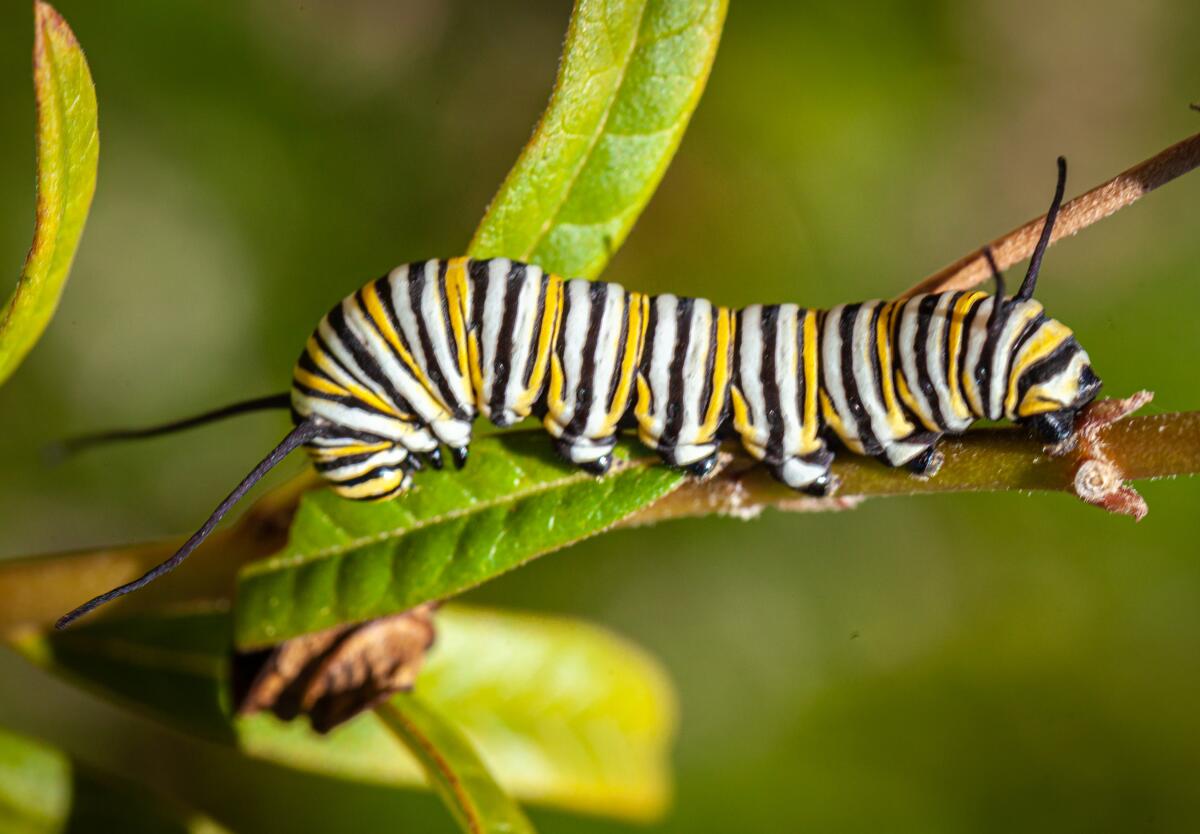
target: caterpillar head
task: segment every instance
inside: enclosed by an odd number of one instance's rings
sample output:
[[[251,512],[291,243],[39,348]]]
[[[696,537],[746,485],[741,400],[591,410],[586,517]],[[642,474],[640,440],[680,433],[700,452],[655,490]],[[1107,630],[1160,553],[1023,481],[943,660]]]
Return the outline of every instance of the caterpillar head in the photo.
[[[1021,363],[1021,370],[1010,383],[1017,396],[1012,419],[1031,426],[1048,442],[1061,442],[1072,435],[1076,413],[1095,398],[1102,384],[1092,367],[1088,355],[1072,334],[1059,341],[1037,351],[1030,351],[1027,357],[1018,357],[1014,364]],[[1043,328],[1051,332],[1060,328],[1070,334],[1063,325],[1055,320],[1046,319]]]
[[[1066,160],[1059,156],[1056,192],[1024,280],[1016,296],[1004,303],[1004,316],[993,317],[995,321],[1015,323],[1024,328],[1012,327],[1008,331],[1015,339],[1010,347],[1012,354],[1004,404],[1005,417],[1032,426],[1047,442],[1060,442],[1072,436],[1076,413],[1095,398],[1102,384],[1092,367],[1090,359],[1069,328],[1057,320],[1044,317],[1041,304],[1033,299],[1042,259],[1050,240],[1065,189]],[[1003,298],[1003,279],[990,251],[985,250],[996,279],[999,298]]]

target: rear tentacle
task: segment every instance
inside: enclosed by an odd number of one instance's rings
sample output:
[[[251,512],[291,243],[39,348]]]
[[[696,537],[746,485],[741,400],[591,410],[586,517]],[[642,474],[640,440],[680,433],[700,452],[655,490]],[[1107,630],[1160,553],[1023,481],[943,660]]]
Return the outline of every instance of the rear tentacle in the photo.
[[[139,578],[100,595],[79,606],[59,619],[55,625],[56,629],[64,629],[74,621],[98,607],[145,586],[179,566],[213,531],[224,516],[255,484],[291,452],[315,437],[319,430],[315,423],[306,421],[297,425],[241,482],[218,506],[204,523],[184,544],[174,555]]]

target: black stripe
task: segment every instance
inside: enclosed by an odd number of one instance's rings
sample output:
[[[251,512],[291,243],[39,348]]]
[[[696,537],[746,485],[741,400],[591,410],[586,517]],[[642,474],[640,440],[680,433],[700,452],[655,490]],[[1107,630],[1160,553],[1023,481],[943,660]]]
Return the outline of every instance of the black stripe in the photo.
[[[784,459],[782,442],[784,433],[776,362],[780,309],[780,305],[763,305],[760,319],[760,331],[762,344],[760,362],[760,382],[765,413],[760,417],[768,430],[768,438],[764,448],[764,461],[773,464],[781,464]]]
[[[656,393],[650,383],[650,371],[654,357],[655,345],[655,333],[658,322],[658,315],[656,299],[650,298],[648,305],[647,323],[645,345],[639,364],[638,374],[645,379],[650,401],[647,410],[649,414],[653,414],[655,410],[655,401]]]
[[[416,324],[417,332],[424,360],[420,365],[437,390],[429,392],[442,401],[440,403],[458,419],[464,419],[466,415],[462,413],[461,405],[457,401],[440,367],[422,311],[421,298],[426,281],[425,274],[428,262],[410,265],[408,273],[408,290],[409,302]]]
[[[320,332],[319,326],[312,337],[323,357],[330,363],[337,367],[346,376],[363,387],[370,388],[370,382],[363,375],[360,369],[347,366],[332,350],[327,342]],[[335,386],[346,388],[343,384],[330,375],[326,375]],[[325,317],[332,327],[332,312]],[[340,305],[336,309],[340,310]]]
[[[492,421],[498,425],[506,425],[504,421],[497,422],[497,416],[506,408],[506,392],[512,369],[513,331],[519,306],[519,298],[526,271],[525,264],[512,261],[504,283],[504,294],[501,320],[495,356],[491,358],[493,374],[492,388],[489,403]]]
[[[940,400],[933,382],[927,348],[929,332],[935,309],[941,296],[937,294],[928,296],[922,299],[917,310],[917,324],[915,336],[915,344],[911,347],[914,351],[914,363],[917,369],[918,377],[917,382],[929,406],[931,420],[940,428],[945,429],[947,424],[943,414]]]
[[[448,270],[448,261],[444,259],[438,259],[438,275],[435,290],[438,297],[438,306],[441,310],[446,339],[451,353],[459,360],[457,342],[451,320],[449,295],[447,290],[446,277]]]
[[[375,467],[363,474],[345,479],[340,479],[327,475],[335,484],[345,487],[350,487],[362,485],[375,480],[381,479],[386,474],[404,468],[399,464],[388,464]],[[371,496],[363,496],[363,498],[368,498]]]
[[[352,455],[340,456],[329,460],[315,461],[314,466],[317,470],[323,473],[328,472],[348,466],[364,463],[388,450],[377,450],[377,451],[358,453]]]
[[[664,430],[659,442],[659,451],[670,450],[676,445],[682,426],[684,415],[683,401],[685,384],[684,369],[691,339],[691,323],[693,315],[694,298],[680,298],[677,303],[675,352],[670,369],[668,400],[666,404],[666,417]]]
[[[878,338],[878,323],[886,303],[878,302],[873,310],[870,325],[870,340],[872,348],[870,352],[872,370],[878,398],[883,404],[883,371],[880,353],[881,348]]]
[[[523,388],[528,389],[536,369],[537,347],[540,340],[545,312],[549,281],[547,274],[543,271],[540,278],[540,288],[535,308],[533,312],[533,324],[530,341],[526,347],[525,366],[522,382]],[[545,374],[543,374],[543,386],[545,383]],[[535,392],[535,400],[540,392]]]
[[[796,410],[799,426],[802,430],[806,418],[805,407],[808,386],[811,381],[807,378],[804,334],[807,318],[812,314],[808,309],[800,308],[797,314],[796,346],[798,375],[796,382]]]
[[[564,439],[581,437],[596,399],[596,362],[600,331],[605,314],[608,284],[601,282],[593,282],[588,288],[588,322],[584,346],[567,346],[567,350],[582,350],[582,361],[576,386],[574,408],[571,419],[564,430]]]
[[[708,341],[709,347],[704,374],[704,382],[698,403],[697,416],[698,424],[703,422],[705,415],[713,397],[714,385],[713,375],[715,370],[716,348],[718,322],[720,309],[709,302],[710,316],[709,337]]]
[[[323,439],[340,440],[352,440],[367,443],[377,443],[381,442],[396,443],[394,439],[355,429],[351,427],[330,424],[322,427],[320,433],[315,440]],[[314,442],[310,442],[317,448],[336,448],[338,446],[326,447]]]
[[[963,393],[963,398],[969,412],[972,411],[972,406],[966,393],[968,378],[974,376],[976,369],[967,367],[971,340],[970,336],[974,320],[985,299],[978,299],[971,306],[964,316],[959,347],[958,369],[960,384],[959,386]],[[982,391],[980,391],[980,400],[985,410],[985,414],[976,415],[982,417],[986,415],[986,403],[982,397]]]
[[[622,299],[622,319],[617,338],[617,351],[605,399],[605,410],[612,410],[619,406],[623,414],[627,403],[615,403],[616,394],[622,375],[622,366],[626,357],[630,323],[630,314],[631,294],[625,292]],[[631,385],[627,393],[627,402],[633,389]]]
[[[358,303],[355,296],[353,302],[344,302],[329,313],[328,320],[343,345],[350,353],[359,368],[375,386],[382,390],[382,397],[398,410],[412,412],[411,407],[384,372],[373,353],[366,348],[351,329],[345,317],[344,303]],[[374,390],[378,396],[381,392]]]
[[[990,384],[992,380],[991,368],[1000,339],[1010,314],[1009,306],[998,297],[993,296],[993,308],[988,319],[986,334],[979,361],[973,370],[973,374],[976,386],[980,394],[980,399],[985,417],[991,413],[990,404]],[[973,310],[985,303],[985,298]]]
[[[1045,382],[1064,370],[1069,364],[1080,348],[1074,337],[1070,337],[1048,356],[1035,363],[1024,372],[1018,382],[1017,406],[1023,400],[1029,388],[1036,384]]]
[[[1001,395],[1001,401],[998,405],[1001,416],[1003,416],[1004,402],[1016,357],[1020,354],[1023,347],[1041,327],[1046,320],[1044,314],[1040,313],[1028,321],[1024,328],[1015,341],[1007,357],[1004,380]]]
[[[945,320],[941,346],[945,379],[949,388],[954,387],[950,378],[950,337],[955,307],[964,294],[960,291],[952,293],[944,315]],[[947,408],[952,411],[952,395],[951,402],[947,402]]]
[[[310,399],[335,403],[352,410],[380,416],[401,422],[406,422],[395,415],[378,409],[354,397],[334,395],[313,389],[297,381],[293,381],[294,389]]]
[[[744,310],[740,309],[734,312],[735,328],[735,336],[733,340],[731,378],[731,387],[736,388],[746,404],[748,421],[753,424],[753,409],[745,395],[742,383],[741,369],[742,357],[742,342],[744,331]]]
[[[879,455],[884,450],[871,429],[869,417],[860,397],[857,381],[853,373],[854,344],[853,333],[855,320],[862,304],[853,304],[845,306],[838,323],[841,342],[841,371],[845,396],[851,419],[855,422],[860,443],[866,455]],[[871,343],[875,341],[872,334]],[[846,415],[841,415],[844,421]]]
[[[482,354],[484,348],[482,341],[483,318],[487,291],[489,287],[489,279],[491,259],[486,260],[472,260],[468,262],[468,274],[471,285],[472,300],[471,323],[470,332],[475,334],[480,341],[481,354],[480,359],[481,364],[487,359]]]

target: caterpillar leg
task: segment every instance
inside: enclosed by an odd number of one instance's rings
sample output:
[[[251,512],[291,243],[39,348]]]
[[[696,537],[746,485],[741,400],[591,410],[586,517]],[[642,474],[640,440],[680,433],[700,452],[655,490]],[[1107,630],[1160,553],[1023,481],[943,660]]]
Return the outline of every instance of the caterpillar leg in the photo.
[[[922,477],[929,477],[936,474],[942,463],[943,457],[935,447],[941,435],[935,432],[915,432],[900,440],[888,441],[884,447],[884,452],[877,457],[892,467],[904,467],[915,475]]]
[[[606,474],[611,467],[612,461],[611,453],[616,443],[616,438],[613,436],[608,438],[595,439],[591,438],[577,438],[571,439],[559,438],[555,440],[555,448],[563,458],[591,474],[598,476]]]
[[[830,471],[830,467],[834,459],[834,454],[826,449],[806,455],[790,457],[779,463],[768,463],[768,469],[775,478],[789,487],[819,497],[829,495],[834,485],[834,478]]]

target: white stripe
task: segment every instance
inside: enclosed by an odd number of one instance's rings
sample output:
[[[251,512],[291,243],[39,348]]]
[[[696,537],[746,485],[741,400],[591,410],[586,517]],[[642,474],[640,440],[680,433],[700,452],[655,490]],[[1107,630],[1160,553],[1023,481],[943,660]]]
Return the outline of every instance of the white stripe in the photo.
[[[877,348],[873,324],[874,315],[883,302],[874,300],[862,304],[857,314],[854,325],[853,372],[860,400],[867,413],[872,433],[884,447],[893,437],[887,421],[887,411],[874,373],[874,354]]]
[[[743,443],[752,456],[760,459],[764,456],[768,433],[765,422],[765,404],[761,374],[761,365],[763,345],[761,325],[762,305],[753,305],[743,309],[737,334],[740,357],[739,378],[740,390],[746,402],[749,426],[742,432]]]
[[[960,382],[969,408],[976,415],[985,415],[987,411],[986,403],[981,400],[986,392],[980,391],[972,395],[972,388],[977,389],[975,372],[980,363],[983,348],[986,342],[988,325],[994,305],[994,298],[985,298],[977,304],[969,332],[963,334],[967,347],[965,356],[959,367],[960,380],[965,377],[970,377],[972,387]]]
[[[689,323],[690,337],[683,367],[683,418],[675,445],[683,445],[709,439],[698,437],[702,418],[702,400],[707,374],[707,365],[711,349],[710,341],[713,310],[711,303],[704,299],[694,299]]]
[[[580,381],[584,347],[588,330],[591,305],[589,295],[590,282],[583,279],[573,279],[567,283],[568,309],[564,326],[564,335],[563,342],[565,354],[559,357],[563,367],[564,381],[563,411],[560,428],[565,428],[570,422],[577,406],[576,395]]]
[[[648,381],[651,391],[653,408],[650,414],[650,426],[642,428],[656,440],[661,436],[664,429],[666,407],[670,389],[670,365],[674,355],[677,343],[677,313],[678,299],[673,295],[667,294],[659,296],[655,299],[656,311],[655,331],[653,335],[652,352]]]
[[[782,456],[789,457],[801,451],[801,416],[799,408],[799,382],[798,375],[803,366],[798,340],[800,336],[800,310],[795,304],[780,305],[777,332],[776,367],[776,383],[779,391],[780,409],[779,418],[783,424],[782,447]]]
[[[927,295],[920,295],[909,299],[903,309],[897,342],[893,347],[893,354],[898,353],[901,359],[903,372],[919,416],[929,423],[936,424],[930,403],[920,384],[920,376],[916,361],[917,352],[916,347],[920,305]]]
[[[622,326],[625,298],[625,292],[622,286],[610,282],[607,286],[596,348],[598,355],[591,384],[593,394],[591,411],[588,415],[583,432],[585,436],[594,438],[604,436],[603,425],[607,417],[608,405],[608,393],[615,370],[619,342],[624,332]]]
[[[460,407],[473,414],[473,396],[466,378],[461,374],[457,358],[457,346],[451,347],[448,331],[448,312],[445,308],[442,283],[438,278],[439,261],[433,260],[426,263],[426,280],[422,289],[421,304],[421,315],[438,363],[451,391],[457,402],[448,405]]]
[[[489,415],[487,410],[493,391],[499,334],[502,322],[504,302],[506,297],[507,283],[505,279],[510,263],[507,259],[496,258],[490,261],[485,282],[480,340],[483,390],[477,401],[484,413]]]
[[[842,314],[846,305],[837,305],[827,313],[822,334],[821,356],[823,371],[823,385],[843,426],[840,438],[849,445],[857,445],[859,440],[856,425],[849,412],[842,375],[840,326]]]
[[[444,409],[431,397],[426,389],[394,355],[391,349],[374,328],[354,305],[346,304],[344,308],[347,322],[363,346],[376,360],[384,374],[424,423],[446,416]],[[391,398],[380,391],[381,398],[388,402]]]
[[[541,318],[538,300],[541,291],[542,275],[540,268],[533,266],[528,266],[523,284],[516,300],[518,304],[512,341],[512,352],[509,358],[510,364],[510,375],[504,395],[506,409],[510,411],[510,419],[523,418],[527,414],[517,414],[510,410],[525,391],[524,381],[535,349],[533,342],[537,326]]]

